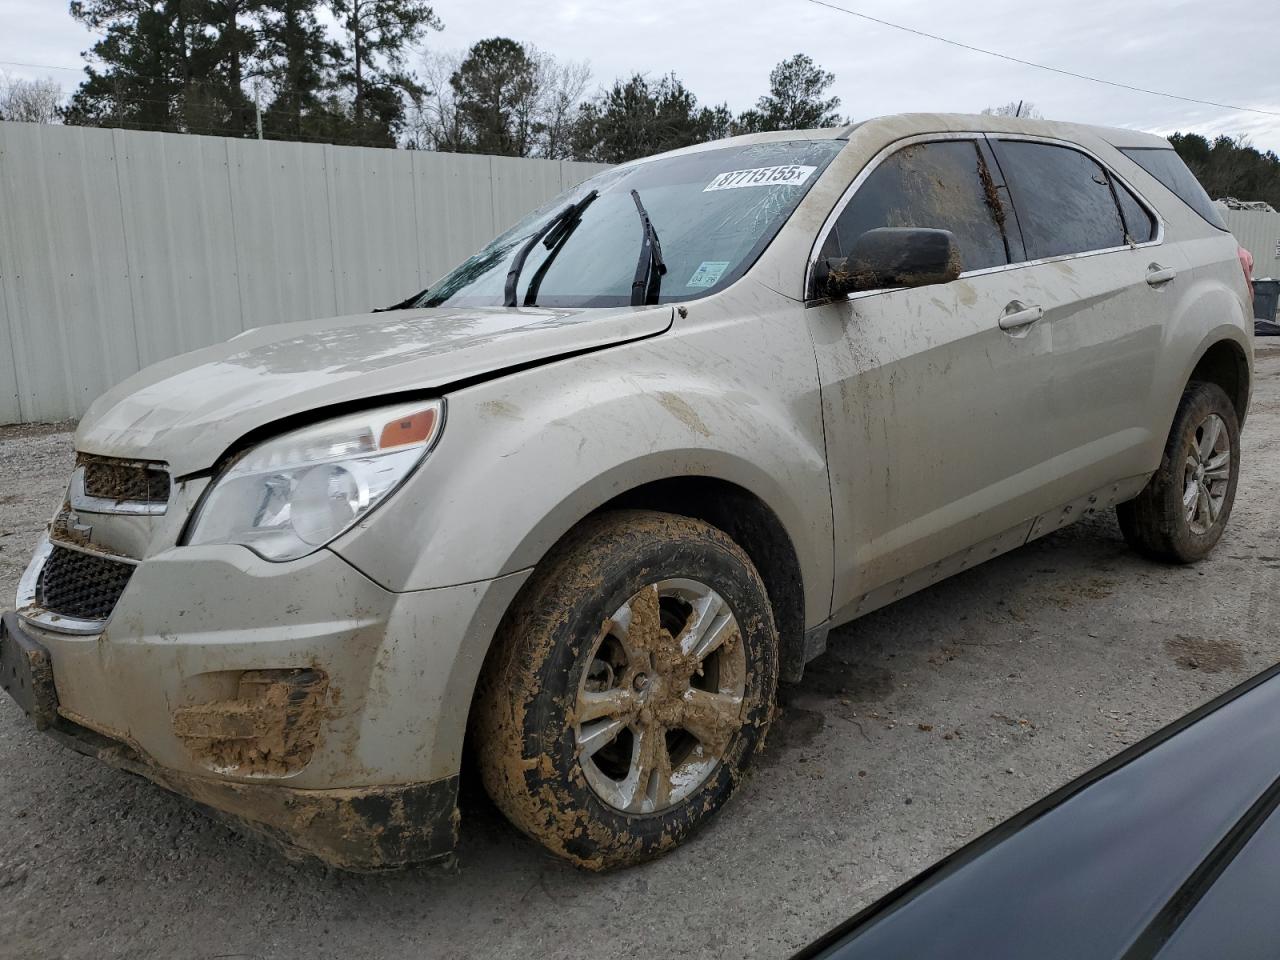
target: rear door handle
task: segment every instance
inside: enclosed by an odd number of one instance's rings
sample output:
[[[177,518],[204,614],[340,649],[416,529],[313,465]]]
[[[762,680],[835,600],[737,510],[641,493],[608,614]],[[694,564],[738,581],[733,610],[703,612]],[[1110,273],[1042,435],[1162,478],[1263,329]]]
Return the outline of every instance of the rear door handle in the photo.
[[[1038,305],[1027,306],[1016,300],[1008,304],[998,322],[999,327],[1003,330],[1010,331],[1028,327],[1040,321],[1043,317],[1043,309]]]
[[[1169,282],[1176,278],[1177,273],[1175,269],[1163,267],[1153,262],[1148,268],[1146,279],[1147,284],[1153,287],[1156,287]]]

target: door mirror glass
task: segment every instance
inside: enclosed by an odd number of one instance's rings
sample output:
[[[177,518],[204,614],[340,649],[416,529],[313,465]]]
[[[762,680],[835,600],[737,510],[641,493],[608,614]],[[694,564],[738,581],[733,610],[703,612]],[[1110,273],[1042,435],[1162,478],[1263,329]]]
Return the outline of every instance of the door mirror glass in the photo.
[[[919,228],[876,228],[863,233],[855,240],[849,255],[843,258],[831,258],[825,261],[826,272],[825,293],[835,299],[859,291],[899,287],[916,287],[949,282],[959,277],[961,270],[959,250],[952,233],[946,230]]]

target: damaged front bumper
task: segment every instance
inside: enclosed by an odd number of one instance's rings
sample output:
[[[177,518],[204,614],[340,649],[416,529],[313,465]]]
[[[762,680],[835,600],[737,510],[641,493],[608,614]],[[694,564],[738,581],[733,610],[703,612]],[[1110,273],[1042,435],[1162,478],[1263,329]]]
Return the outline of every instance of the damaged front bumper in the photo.
[[[298,789],[274,783],[236,782],[189,774],[155,765],[133,745],[111,738],[67,719],[59,709],[48,650],[22,629],[14,613],[0,617],[0,662],[5,682],[1,685],[44,731],[69,748],[146,779],[231,817],[242,827],[278,843],[289,851],[312,855],[333,866],[358,872],[392,869],[451,857],[458,838],[457,776],[416,784],[364,788]]]
[[[457,833],[456,791],[471,695],[493,631],[527,572],[470,584],[405,593],[388,592],[328,550],[291,563],[269,564],[240,547],[175,548],[139,564],[108,623],[96,636],[58,632],[19,613],[4,615],[0,652],[8,692],[44,730],[74,748],[230,815],[249,827],[341,868],[363,870],[392,868],[450,855]]]

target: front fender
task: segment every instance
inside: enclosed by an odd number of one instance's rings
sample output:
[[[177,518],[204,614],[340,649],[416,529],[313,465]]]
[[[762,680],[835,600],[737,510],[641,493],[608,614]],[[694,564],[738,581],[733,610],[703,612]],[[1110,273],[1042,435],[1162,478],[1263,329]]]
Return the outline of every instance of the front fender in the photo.
[[[652,481],[683,476],[712,477],[739,485],[762,499],[779,518],[796,548],[805,587],[807,619],[815,623],[829,615],[832,549],[831,512],[816,371],[811,347],[800,330],[783,339],[773,326],[789,319],[781,313],[683,335],[676,333],[527,370],[449,394],[449,420],[435,452],[394,498],[334,545],[337,552],[377,582],[395,591],[418,590],[483,580],[531,567],[576,523],[618,495]]]

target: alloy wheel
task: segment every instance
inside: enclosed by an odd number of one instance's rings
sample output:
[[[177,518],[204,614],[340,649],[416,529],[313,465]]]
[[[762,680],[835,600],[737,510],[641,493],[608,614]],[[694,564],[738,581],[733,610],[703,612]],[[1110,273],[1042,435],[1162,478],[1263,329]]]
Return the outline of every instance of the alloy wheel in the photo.
[[[578,691],[574,719],[578,759],[587,782],[602,801],[620,811],[635,814],[655,814],[681,803],[712,776],[741,725],[746,687],[746,659],[737,620],[725,600],[713,588],[693,579],[663,580],[640,589],[606,621],[596,639]]]
[[[1210,530],[1221,514],[1230,483],[1232,464],[1231,444],[1229,432],[1222,418],[1216,414],[1210,414],[1196,429],[1189,438],[1184,458],[1182,503],[1186,520],[1193,534],[1203,535]]]

